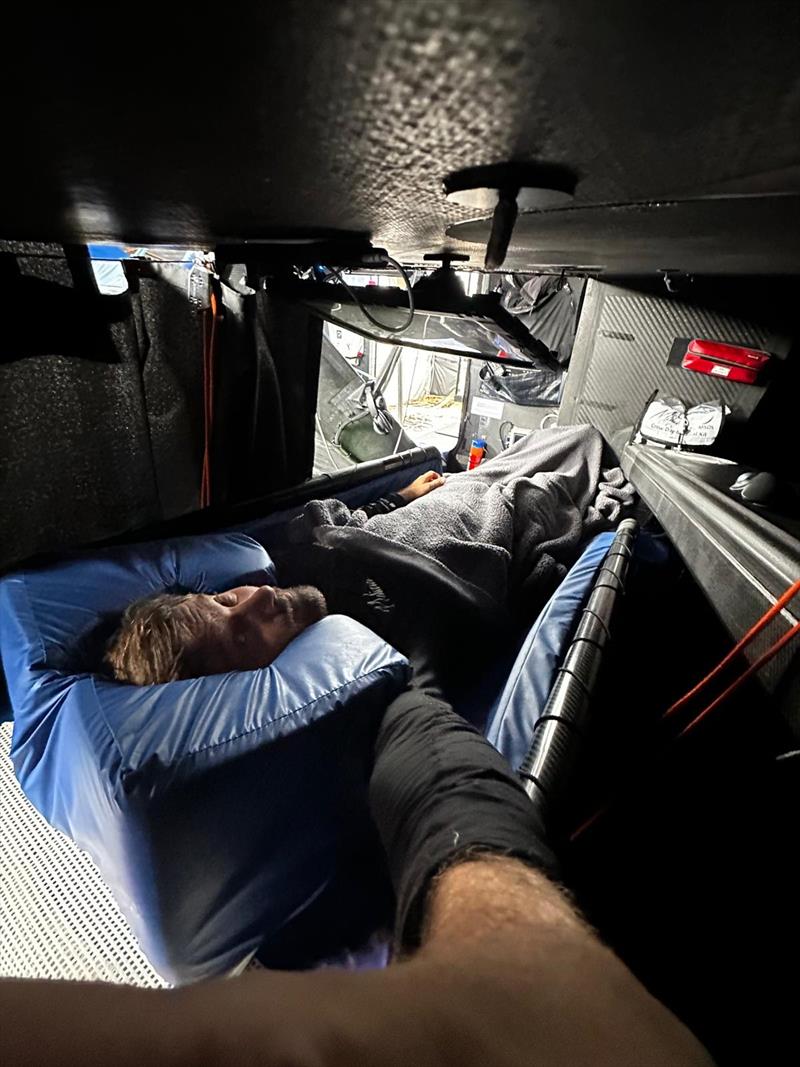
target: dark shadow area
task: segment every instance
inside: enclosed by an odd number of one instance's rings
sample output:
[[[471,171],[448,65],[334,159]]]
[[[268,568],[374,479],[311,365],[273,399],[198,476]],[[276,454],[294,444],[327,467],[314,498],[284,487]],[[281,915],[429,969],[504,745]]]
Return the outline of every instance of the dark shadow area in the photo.
[[[564,845],[568,882],[590,921],[648,987],[693,1029],[719,1063],[782,1062],[793,1041],[794,1010],[787,980],[800,947],[800,931],[795,904],[800,884],[794,852],[794,818],[800,793],[797,762],[776,759],[795,745],[772,700],[757,684],[744,687],[684,739],[676,740],[677,733],[707,701],[701,699],[668,723],[659,722],[661,713],[701,678],[731,648],[731,640],[681,564],[675,559],[660,571],[640,567],[614,623],[613,636],[594,701],[594,717],[570,810],[565,812],[562,831],[565,838],[592,813],[607,805],[607,812],[573,843]]]
[[[13,257],[4,253],[0,258],[0,365],[31,357],[59,354],[67,358],[112,364],[119,363],[120,358],[109,331],[109,324],[122,322],[132,314],[131,302],[129,296],[105,296],[78,288],[68,288],[54,282],[22,275],[9,262]]]

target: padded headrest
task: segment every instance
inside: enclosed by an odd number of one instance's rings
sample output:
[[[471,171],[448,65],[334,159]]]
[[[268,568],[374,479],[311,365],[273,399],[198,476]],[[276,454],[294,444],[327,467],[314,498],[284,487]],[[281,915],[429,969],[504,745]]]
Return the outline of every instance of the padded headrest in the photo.
[[[42,704],[40,688],[32,685],[31,672],[48,669],[65,674],[87,674],[100,670],[103,648],[127,605],[136,599],[160,592],[215,592],[238,585],[275,583],[273,562],[262,546],[244,534],[233,533],[203,538],[186,538],[128,546],[68,557],[56,564],[13,574],[0,581],[0,644],[11,703],[18,723]]]
[[[152,686],[124,685],[95,676],[102,644],[87,639],[100,632],[105,639],[130,601],[161,591],[214,592],[242,584],[267,584],[277,579],[267,550],[245,534],[234,533],[129,546],[71,557],[55,565],[13,574],[0,580],[0,649],[15,717],[13,756],[35,732],[37,753],[42,751],[68,694],[86,716],[99,717],[110,730],[123,775],[137,769],[137,752],[149,759],[155,752],[163,765],[211,743],[218,745],[241,726],[233,707],[256,710],[274,738],[303,725],[292,718],[296,709],[305,711],[302,721],[314,721],[320,711],[307,711],[318,700],[324,706],[331,691],[336,693],[337,707],[363,674],[382,663],[403,682],[410,672],[405,658],[355,621],[338,615],[325,618],[295,639],[270,667],[257,671],[216,675]],[[179,707],[184,730],[170,728]],[[87,663],[86,648],[95,648],[94,663]],[[199,723],[192,709],[205,709]]]
[[[110,549],[66,558],[57,564],[10,577],[4,585],[16,611],[25,617],[25,635],[29,650],[28,665],[61,670],[85,669],[84,652],[87,635],[115,624],[125,607],[135,599],[161,592],[215,592],[241,584],[261,585],[276,582],[273,564],[264,548],[245,534],[234,533],[202,538],[187,538]],[[24,587],[14,592],[14,585]]]
[[[131,600],[163,590],[213,592],[237,585],[275,582],[275,571],[264,548],[244,534],[227,534],[106,550],[8,576],[0,581],[0,648],[15,716],[12,758],[22,789],[42,814],[93,856],[154,965],[173,982],[224,972],[318,893],[330,877],[339,835],[347,829],[335,804],[355,785],[363,789],[364,769],[352,780],[353,757],[363,769],[371,757],[370,731],[391,698],[405,686],[410,672],[406,658],[353,619],[331,615],[305,630],[268,668],[145,686],[125,685],[98,677],[85,664],[87,637],[108,630]],[[225,907],[225,886],[236,884],[237,915]],[[326,772],[308,784],[309,765],[318,769],[322,760]],[[194,800],[186,807],[181,799],[188,787]]]

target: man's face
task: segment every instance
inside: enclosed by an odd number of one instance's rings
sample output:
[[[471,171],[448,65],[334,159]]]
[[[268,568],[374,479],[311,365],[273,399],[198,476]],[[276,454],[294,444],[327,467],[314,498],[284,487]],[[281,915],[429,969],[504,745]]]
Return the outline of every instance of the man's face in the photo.
[[[279,588],[266,585],[237,587],[215,595],[197,595],[195,606],[200,609],[203,622],[198,627],[197,635],[186,650],[185,663],[193,675],[202,675],[259,669],[269,665],[299,633],[328,614],[325,599],[319,590],[310,586]]]

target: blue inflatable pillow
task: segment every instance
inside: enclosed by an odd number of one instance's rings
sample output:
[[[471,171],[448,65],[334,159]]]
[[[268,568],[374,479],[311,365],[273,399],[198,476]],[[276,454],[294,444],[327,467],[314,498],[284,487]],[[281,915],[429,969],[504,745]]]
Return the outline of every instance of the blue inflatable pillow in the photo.
[[[0,649],[15,717],[12,757],[21,788],[43,816],[93,857],[154,967],[169,981],[183,982],[226,973],[281,933],[336,878],[341,856],[352,855],[371,834],[365,799],[374,733],[386,704],[405,686],[410,673],[406,659],[365,627],[344,616],[330,616],[304,631],[269,668],[140,687],[119,684],[94,673],[103,644],[125,606],[134,599],[164,590],[205,592],[277,580],[264,547],[242,534],[226,534],[105,550],[10,575],[0,581]]]

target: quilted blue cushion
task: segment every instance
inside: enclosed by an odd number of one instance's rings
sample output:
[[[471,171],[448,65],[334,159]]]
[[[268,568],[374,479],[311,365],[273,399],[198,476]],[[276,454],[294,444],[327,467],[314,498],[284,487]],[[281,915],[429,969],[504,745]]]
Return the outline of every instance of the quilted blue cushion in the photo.
[[[164,589],[209,592],[241,584],[262,584],[276,580],[267,551],[244,534],[225,534],[77,555],[52,566],[15,573],[0,581],[0,648],[15,716],[12,756],[21,787],[42,815],[92,855],[157,971],[178,983],[226,972],[278,932],[324,890],[341,860],[370,834],[365,798],[372,739],[383,708],[408,680],[408,661],[374,634],[349,618],[332,615],[306,630],[266,669],[139,687],[116,684],[90,671],[110,626],[130,600]]]

